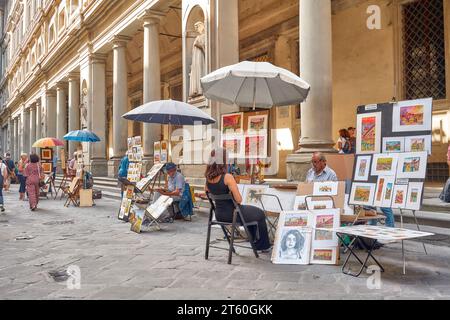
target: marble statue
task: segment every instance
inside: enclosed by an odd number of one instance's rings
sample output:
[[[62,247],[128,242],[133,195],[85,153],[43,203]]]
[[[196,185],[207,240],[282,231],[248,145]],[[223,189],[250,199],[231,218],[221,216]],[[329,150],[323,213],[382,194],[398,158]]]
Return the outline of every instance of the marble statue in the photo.
[[[85,86],[82,90],[82,96],[80,108],[81,122],[81,127],[82,129],[86,129],[88,127],[87,106],[87,89]]]
[[[194,27],[198,35],[195,39],[192,50],[192,61],[190,74],[189,89],[189,97],[194,97],[201,96],[203,93],[200,80],[205,74],[205,39],[206,41],[205,32],[205,27],[203,22],[200,21],[195,23]]]

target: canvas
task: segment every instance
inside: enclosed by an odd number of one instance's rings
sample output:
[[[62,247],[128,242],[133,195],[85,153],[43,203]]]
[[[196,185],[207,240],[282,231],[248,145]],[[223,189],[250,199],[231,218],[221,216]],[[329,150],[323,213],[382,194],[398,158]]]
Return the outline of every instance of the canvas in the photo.
[[[382,152],[385,153],[393,153],[404,152],[405,150],[405,138],[403,137],[385,137],[387,138],[383,138],[383,145]]]
[[[424,99],[405,101],[399,102],[393,105],[393,115],[392,132],[405,132],[428,131],[432,130],[432,98]]]
[[[371,176],[393,176],[396,174],[398,158],[399,153],[383,153],[381,154],[375,154],[373,157],[371,172]]]
[[[403,153],[399,154],[398,166],[397,171],[397,178],[414,179],[425,179],[426,173],[428,152],[424,151],[423,152],[419,152]]]
[[[265,135],[258,135],[252,136],[254,135],[250,136],[245,136],[245,157],[251,159],[267,158],[267,136]]]
[[[242,134],[243,132],[243,113],[234,113],[232,114],[222,115],[222,121],[221,126],[222,130],[222,134]]]
[[[367,181],[370,173],[371,156],[357,156],[357,157],[354,176],[354,181]]]
[[[340,209],[325,209],[323,210],[312,210],[313,218],[313,226],[314,230],[313,237],[313,246],[323,246],[327,247],[332,246],[338,247],[338,238],[334,232],[330,231],[340,226]]]
[[[423,187],[423,182],[410,182],[408,186],[408,192],[407,194],[405,208],[411,210],[420,210],[422,201]]]
[[[243,196],[243,200],[242,204],[248,205],[252,205],[262,209],[261,203],[260,202],[261,196],[259,195],[265,193],[265,192],[268,187],[267,185],[245,185]]]
[[[416,152],[427,151],[429,155],[431,155],[432,147],[431,139],[431,135],[424,135],[422,136],[415,136],[405,137],[405,152]]]
[[[408,185],[394,185],[393,193],[393,197],[391,207],[394,208],[405,208],[408,189]]]
[[[363,205],[370,206],[374,203],[373,202],[375,191],[376,184],[370,183],[365,183],[353,182],[352,185],[349,203],[351,204],[358,205]]]
[[[379,153],[381,148],[381,112],[377,112],[373,113],[357,114],[357,137],[356,154],[370,154]]]
[[[227,150],[227,151],[229,158],[233,159],[240,158],[244,158],[244,147],[243,145],[244,141],[243,136],[239,135],[240,136],[236,135],[237,136],[222,136],[222,147]]]
[[[380,207],[391,207],[393,195],[393,191],[395,183],[395,177],[383,177],[384,179],[382,197],[382,201]]]
[[[328,181],[324,182],[314,182],[313,189],[313,195],[316,196],[333,196],[337,195],[338,191],[338,182],[332,181]]]
[[[311,216],[308,211],[288,211],[280,213],[274,244],[274,248],[272,252],[272,262],[275,264],[297,264],[304,265],[309,264],[310,259],[311,237],[311,230],[310,226]]]
[[[311,251],[311,258],[310,263],[313,264],[317,264],[336,265],[338,261],[337,248],[338,247],[313,247]]]
[[[247,131],[250,135],[250,133],[263,134],[267,134],[268,124],[268,115],[256,115],[254,116],[249,116],[248,119],[248,126]]]
[[[140,233],[141,231],[142,224],[144,220],[145,215],[145,211],[141,209],[135,211],[133,221],[134,223],[131,224],[130,230],[137,233]]]

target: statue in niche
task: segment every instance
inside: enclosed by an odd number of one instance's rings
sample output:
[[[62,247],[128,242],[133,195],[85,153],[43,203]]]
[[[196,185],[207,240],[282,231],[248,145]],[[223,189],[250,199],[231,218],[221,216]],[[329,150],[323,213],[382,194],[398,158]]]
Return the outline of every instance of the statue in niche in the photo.
[[[205,75],[205,27],[203,22],[199,21],[194,24],[195,31],[199,34],[195,39],[192,50],[192,61],[190,74],[189,89],[189,97],[191,98],[203,95],[200,79]]]
[[[88,114],[87,105],[87,96],[88,96],[86,87],[83,87],[82,92],[81,102],[80,107],[81,128],[84,129],[88,128],[88,119],[87,112]]]

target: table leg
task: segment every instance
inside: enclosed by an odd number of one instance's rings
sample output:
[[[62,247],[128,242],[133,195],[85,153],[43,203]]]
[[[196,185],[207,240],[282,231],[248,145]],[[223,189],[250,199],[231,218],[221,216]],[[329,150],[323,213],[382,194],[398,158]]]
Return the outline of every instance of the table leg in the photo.
[[[406,262],[404,250],[404,242],[402,239],[402,251],[403,267],[403,275],[407,274],[406,273]]]
[[[412,211],[415,221],[418,231],[421,231],[418,222],[415,212],[415,210],[412,210]],[[427,250],[425,245],[426,244],[422,242],[422,243],[424,250],[425,254],[428,255]]]

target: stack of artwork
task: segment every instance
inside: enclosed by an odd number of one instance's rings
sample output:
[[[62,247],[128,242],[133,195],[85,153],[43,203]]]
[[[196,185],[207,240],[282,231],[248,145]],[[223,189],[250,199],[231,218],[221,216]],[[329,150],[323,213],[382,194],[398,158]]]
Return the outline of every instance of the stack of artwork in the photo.
[[[154,142],[154,162],[155,164],[160,163],[164,164],[168,162],[168,141],[158,141]]]
[[[221,144],[228,152],[230,158],[235,159],[254,159],[265,158],[267,157],[268,135],[268,114],[254,115],[247,117],[247,131],[244,130],[244,112],[223,115],[221,124],[222,132]]]
[[[324,209],[322,210],[311,210],[283,211],[280,216],[276,233],[274,248],[272,254],[272,262],[276,264],[337,264],[338,256],[338,240],[336,234],[330,230],[340,226],[340,209]]]
[[[349,202],[350,204],[419,210],[422,201],[423,183],[426,176],[427,158],[431,151],[431,133],[432,99],[423,99],[419,100],[404,101],[393,104],[385,104],[362,106],[358,108],[357,139],[357,154],[355,164],[353,180]]]

